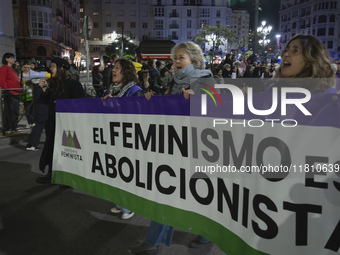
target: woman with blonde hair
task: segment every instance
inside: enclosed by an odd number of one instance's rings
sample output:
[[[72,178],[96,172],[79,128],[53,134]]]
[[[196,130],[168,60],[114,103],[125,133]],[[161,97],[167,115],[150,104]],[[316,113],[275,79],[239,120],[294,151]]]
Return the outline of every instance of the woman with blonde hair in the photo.
[[[187,42],[178,44],[172,48],[171,52],[175,71],[174,78],[171,83],[169,91],[171,95],[183,94],[185,98],[189,97],[190,84],[193,78],[212,78],[213,76],[209,70],[204,70],[204,60],[202,52],[199,46],[192,42]],[[174,229],[172,226],[165,225],[154,221],[151,222],[144,241],[137,246],[130,249],[131,253],[136,255],[149,254],[158,254],[158,245],[163,244],[169,246],[171,245]],[[194,240],[189,243],[190,248],[199,248],[210,243],[210,241],[201,236],[197,236]]]
[[[175,71],[172,83],[170,85],[169,90],[166,94],[178,95],[183,93],[183,90],[188,90],[190,87],[190,79],[195,78],[206,78],[213,77],[211,71],[204,69],[204,60],[202,51],[198,45],[192,42],[187,42],[178,44],[172,48],[171,53],[173,60]]]

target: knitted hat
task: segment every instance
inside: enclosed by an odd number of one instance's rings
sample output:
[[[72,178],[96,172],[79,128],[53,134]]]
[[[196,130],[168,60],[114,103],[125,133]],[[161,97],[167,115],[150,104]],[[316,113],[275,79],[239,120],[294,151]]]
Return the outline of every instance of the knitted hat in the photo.
[[[64,59],[59,57],[54,57],[56,58],[53,58],[51,62],[56,64],[58,67],[62,67],[63,69],[68,70],[70,69],[70,65],[67,60]]]

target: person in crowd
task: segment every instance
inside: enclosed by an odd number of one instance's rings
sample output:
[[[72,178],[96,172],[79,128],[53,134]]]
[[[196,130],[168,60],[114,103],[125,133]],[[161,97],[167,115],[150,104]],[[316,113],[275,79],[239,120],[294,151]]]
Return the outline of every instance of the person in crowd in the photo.
[[[269,71],[271,75],[271,77],[275,77],[276,69],[275,64],[271,64]]]
[[[267,65],[267,60],[268,56],[266,52],[262,57],[261,62],[265,65]]]
[[[241,62],[240,61],[237,61],[233,62],[233,68],[235,67],[237,68],[232,70],[234,70],[233,72],[235,71],[237,75],[237,79],[238,78],[243,76],[243,72],[239,72],[241,71],[239,70],[241,65]]]
[[[169,71],[169,76],[170,74],[172,79],[174,75],[174,66],[172,62],[171,62],[167,64],[166,67]]]
[[[162,62],[158,60],[159,61],[156,61],[155,65],[156,63],[156,68],[159,73],[160,73],[160,72],[162,68]]]
[[[154,87],[154,86],[156,82],[156,78],[159,74],[159,73],[156,68],[155,60],[153,59],[149,59],[148,62],[149,71],[150,79],[150,83],[151,89],[155,90]]]
[[[66,59],[70,65],[70,67],[69,71],[72,79],[79,81],[80,77],[79,71],[75,64],[73,62],[69,57],[64,57],[64,59]]]
[[[0,69],[0,87],[4,90],[2,90],[4,101],[4,121],[3,126],[4,130],[9,132],[13,132],[17,131],[18,126],[19,114],[20,100],[20,96],[21,90],[18,75],[12,67],[15,61],[15,55],[11,53],[5,53],[2,58],[2,65]]]
[[[154,91],[159,95],[163,95],[167,89],[169,84],[172,79],[171,74],[170,76],[169,71],[165,66],[162,70],[161,68],[160,74],[156,79],[156,85],[154,86],[158,86],[157,89],[157,91]]]
[[[36,70],[37,67],[35,62],[31,62],[30,67],[31,70]]]
[[[186,99],[190,92],[190,83],[193,78],[199,79],[202,78],[212,78],[213,76],[209,70],[204,69],[204,60],[202,52],[199,46],[192,42],[186,42],[175,45],[172,49],[171,54],[173,59],[175,70],[175,74],[169,88],[169,94],[174,95],[183,94]],[[174,230],[173,227],[158,223],[154,221],[151,221],[150,226],[147,232],[145,240],[139,245],[130,249],[130,252],[138,255],[151,253],[156,254],[158,250],[158,245],[163,244],[168,246],[171,244]],[[190,242],[189,246],[193,248],[198,248],[210,243],[210,241],[201,236],[197,236],[194,240]]]
[[[225,78],[231,78],[232,73],[231,70],[231,65],[229,64],[224,64],[222,70],[222,77]]]
[[[268,66],[263,66],[261,69],[261,78],[272,78],[272,74],[271,76],[269,68]]]
[[[270,62],[271,62],[272,66],[273,65],[277,63],[277,58],[275,57],[273,57]]]
[[[104,93],[103,81],[103,77],[102,72],[104,69],[105,68],[101,65],[96,65],[98,66],[94,66],[92,72],[92,78],[93,86],[95,90],[96,94],[96,97],[102,97]]]
[[[22,85],[21,102],[22,100],[24,106],[25,114],[27,120],[27,124],[26,128],[32,128],[34,124],[35,120],[34,121],[33,104],[33,85],[32,83],[28,83],[26,82],[30,80],[30,66],[28,62],[24,62],[23,67],[22,65],[22,70],[19,76],[21,87]]]
[[[213,70],[213,73],[215,81],[220,84],[223,84],[223,82],[222,69],[221,69],[217,67],[216,66]]]
[[[252,78],[260,78],[261,76],[261,67],[258,65],[260,64],[256,64],[254,69],[252,73]]]
[[[228,53],[229,54],[226,54],[225,58],[221,64],[223,67],[225,64],[229,64],[231,68],[233,63],[232,56],[232,54]]]
[[[240,67],[243,71],[244,72],[247,66],[246,61],[245,63],[245,58],[246,57],[242,56],[239,61],[240,61],[240,64],[239,69]]]
[[[244,78],[250,78],[252,77],[252,73],[255,67],[252,65],[248,65],[246,68],[246,69],[243,75]]]
[[[108,94],[110,89],[111,79],[110,81],[112,74],[112,70],[114,66],[114,64],[107,64],[102,73],[103,77],[103,82],[104,96]]]
[[[211,64],[207,64],[205,67],[205,69],[210,71],[211,73],[213,68]]]
[[[51,72],[51,77],[50,82],[47,88],[47,80],[40,80],[39,85],[42,89],[43,92],[40,99],[44,102],[49,104],[48,117],[46,132],[46,138],[43,150],[40,158],[39,167],[42,172],[45,172],[46,165],[48,169],[47,175],[37,178],[37,182],[42,184],[46,184],[51,183],[52,167],[54,145],[55,129],[55,117],[56,111],[55,106],[56,100],[61,99],[70,99],[81,98],[85,97],[85,94],[82,85],[77,81],[70,78],[71,77],[69,71],[70,66],[67,60],[59,57],[56,57],[52,59],[50,68]]]
[[[144,70],[139,73],[139,85],[143,90],[145,93],[150,92],[150,77],[149,72],[148,70]]]
[[[234,78],[239,78],[240,77],[239,72],[239,71],[236,65],[233,65],[231,69],[231,78],[236,79]]]
[[[222,75],[222,69],[221,69],[217,67],[216,66],[213,70],[214,79],[215,78],[223,78]]]
[[[115,54],[112,56],[112,61],[111,59],[110,64],[112,67],[119,58],[119,55]]]
[[[22,71],[22,66],[21,66],[19,61],[15,61],[15,65],[14,63],[13,68],[16,72],[18,76],[19,76],[19,75]]]
[[[137,76],[135,67],[131,61],[124,59],[120,59],[116,61],[116,62],[112,71],[112,80],[113,84],[111,87],[110,94],[104,96],[102,100],[106,100],[110,97],[121,97],[140,96],[144,96],[144,92],[141,87],[137,85],[139,81]],[[134,216],[134,213],[129,210],[118,205],[117,205],[111,209],[111,213],[122,213],[121,219],[127,220]]]

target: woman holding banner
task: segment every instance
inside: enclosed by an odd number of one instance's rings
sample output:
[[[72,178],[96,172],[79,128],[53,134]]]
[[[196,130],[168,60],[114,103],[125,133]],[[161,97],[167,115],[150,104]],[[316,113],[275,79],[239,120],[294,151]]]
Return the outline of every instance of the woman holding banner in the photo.
[[[193,77],[197,79],[204,78],[212,78],[213,74],[208,70],[204,69],[204,61],[203,54],[199,46],[192,42],[187,42],[178,44],[172,48],[171,52],[175,69],[174,78],[170,84],[168,92],[166,94],[176,95],[183,94],[185,98],[189,98],[189,94],[194,93],[190,88],[190,81]],[[130,249],[130,252],[134,254],[158,254],[158,245],[163,244],[170,246],[171,244],[174,231],[174,227],[151,221],[145,240],[139,245]],[[189,245],[192,248],[199,248],[210,243],[210,241],[201,236],[197,236],[195,240],[191,241]],[[146,95],[147,99],[148,95]]]
[[[144,92],[138,85],[138,78],[134,64],[130,61],[125,59],[120,59],[115,62],[114,68],[112,70],[112,76],[111,93],[103,97],[103,100],[105,100],[109,97],[121,97],[140,96],[144,96]],[[111,209],[111,213],[122,213],[121,219],[129,219],[134,216],[134,213],[127,209],[117,205]]]
[[[48,119],[46,127],[46,138],[45,143],[40,159],[39,167],[42,172],[44,172],[47,165],[48,167],[48,172],[45,176],[37,178],[37,182],[42,184],[46,184],[51,183],[52,168],[53,154],[54,145],[55,127],[55,113],[56,115],[55,101],[58,99],[69,99],[86,97],[82,85],[78,81],[71,79],[69,71],[70,65],[67,60],[57,57],[52,59],[50,68],[51,72],[51,77],[50,82],[48,87],[46,80],[40,80],[39,84],[42,88],[43,92],[41,100],[46,101],[46,103],[49,103],[49,110]]]

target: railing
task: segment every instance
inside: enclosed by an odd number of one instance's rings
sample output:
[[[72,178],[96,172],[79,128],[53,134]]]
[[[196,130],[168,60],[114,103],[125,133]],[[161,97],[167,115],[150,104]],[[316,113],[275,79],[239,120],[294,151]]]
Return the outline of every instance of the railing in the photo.
[[[6,131],[4,127],[4,114],[3,101],[3,97],[2,90],[9,90],[7,91],[14,90],[22,90],[22,88],[17,88],[5,89],[1,89],[0,87],[0,122],[1,120],[0,125],[1,130],[2,128],[2,135],[4,136]],[[22,117],[18,120],[20,121]]]

